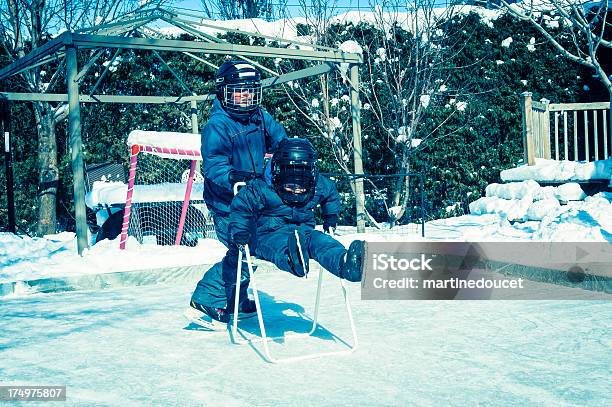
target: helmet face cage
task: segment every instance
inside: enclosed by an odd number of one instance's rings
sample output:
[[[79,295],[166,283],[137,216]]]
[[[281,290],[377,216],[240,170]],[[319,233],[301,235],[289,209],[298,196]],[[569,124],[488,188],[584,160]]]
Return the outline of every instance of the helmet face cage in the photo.
[[[294,162],[290,161],[288,162],[281,162],[274,163],[272,170],[274,188],[284,202],[290,206],[297,207],[305,205],[314,195],[318,171],[315,164],[301,161]]]
[[[314,196],[318,173],[317,162],[317,155],[313,147],[306,139],[296,138],[282,140],[273,155],[271,163],[272,183],[275,190],[285,204],[294,207],[304,206]]]
[[[262,98],[261,73],[252,64],[242,61],[225,61],[219,68],[216,74],[216,93],[218,98],[229,113],[249,113],[253,111],[260,105]]]
[[[223,101],[226,108],[229,112],[238,113],[250,112],[256,109],[261,104],[262,98],[262,89],[261,84],[258,80],[257,82],[247,82],[223,85]]]

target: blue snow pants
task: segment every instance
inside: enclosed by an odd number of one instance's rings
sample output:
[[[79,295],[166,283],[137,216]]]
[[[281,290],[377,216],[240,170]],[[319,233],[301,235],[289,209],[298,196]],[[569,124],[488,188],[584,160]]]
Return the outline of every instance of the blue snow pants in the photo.
[[[283,271],[291,272],[291,268],[288,262],[288,240],[295,230],[299,230],[302,249],[307,253],[309,258],[315,260],[324,268],[338,277],[347,252],[343,245],[331,236],[307,226],[288,225],[285,228],[268,233],[258,233],[255,253],[258,258],[272,262]],[[226,303],[233,307],[238,255],[238,249],[233,245],[229,244],[228,252],[222,261],[209,269],[197,286],[191,298],[196,302],[205,305],[221,308],[226,308]],[[240,297],[241,301],[247,297],[246,289],[250,280],[246,261],[243,256]],[[215,217],[215,227],[218,221]],[[218,234],[221,241],[222,237]]]
[[[232,310],[234,305],[234,294],[236,283],[236,275],[238,255],[238,248],[230,241],[229,230],[229,216],[213,213],[213,220],[218,240],[222,242],[228,249],[225,256],[222,261],[214,265],[204,274],[203,278],[199,281],[191,298],[194,302],[207,306]],[[246,261],[245,259],[242,266],[240,294],[240,303],[248,299],[247,292],[250,281]],[[256,234],[252,229],[252,235]],[[252,243],[250,247],[255,246]]]
[[[307,226],[302,226],[288,225],[284,228],[270,233],[259,234],[257,241],[257,257],[272,262],[283,271],[292,272],[288,260],[288,238],[294,234],[294,230],[298,230],[300,234],[301,246],[303,251],[307,253],[309,258],[315,260],[324,268],[336,276],[340,277],[340,273],[341,267],[344,263],[345,255],[347,251],[342,244],[329,235]]]

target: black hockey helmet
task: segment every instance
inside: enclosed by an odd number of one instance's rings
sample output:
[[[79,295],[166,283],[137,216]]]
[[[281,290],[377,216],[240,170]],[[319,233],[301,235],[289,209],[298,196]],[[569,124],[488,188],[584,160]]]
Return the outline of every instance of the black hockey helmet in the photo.
[[[317,180],[318,173],[317,164],[317,155],[312,145],[308,140],[299,138],[292,138],[281,141],[271,160],[272,185],[285,204],[294,207],[304,206],[313,197]]]
[[[244,61],[225,61],[219,68],[215,75],[216,85],[216,95],[228,112],[233,113],[245,113],[254,111],[261,104],[262,96],[261,75],[258,69],[253,65]]]

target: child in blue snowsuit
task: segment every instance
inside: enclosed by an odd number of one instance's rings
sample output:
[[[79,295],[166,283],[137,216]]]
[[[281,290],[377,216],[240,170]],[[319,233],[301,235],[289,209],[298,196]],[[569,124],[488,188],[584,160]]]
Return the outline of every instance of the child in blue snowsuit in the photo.
[[[274,154],[271,163],[271,179],[254,179],[238,192],[231,204],[229,230],[232,241],[240,248],[248,243],[256,257],[272,262],[281,269],[302,278],[308,271],[308,262],[311,257],[333,274],[349,281],[361,281],[361,273],[362,241],[354,241],[347,252],[344,246],[330,235],[314,229],[315,225],[314,209],[317,205],[321,206],[325,229],[335,228],[340,207],[339,196],[334,183],[327,178],[319,175],[316,166],[316,154],[312,146],[307,140],[294,138],[283,140]],[[228,304],[233,304],[238,256],[236,251],[229,250],[222,262],[223,278],[226,288]],[[207,314],[220,322],[229,322],[229,315],[219,315],[218,310],[203,310]],[[242,268],[241,285],[249,279],[248,273]],[[301,260],[298,244],[301,246],[304,264]],[[299,237],[299,244],[295,234],[296,229]]]

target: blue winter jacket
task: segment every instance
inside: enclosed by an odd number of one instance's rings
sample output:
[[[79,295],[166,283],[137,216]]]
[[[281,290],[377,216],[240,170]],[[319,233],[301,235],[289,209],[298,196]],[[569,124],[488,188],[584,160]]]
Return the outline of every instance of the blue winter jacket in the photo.
[[[287,134],[282,126],[273,119],[271,115],[261,109],[257,109],[253,114],[241,120],[231,115],[224,110],[219,100],[215,98],[209,119],[201,133],[201,151],[203,160],[204,190],[204,198],[207,205],[211,210],[224,215],[229,214],[230,204],[233,198],[233,187],[230,183],[229,176],[231,169],[251,173],[257,176],[263,176],[264,166],[264,157],[266,153],[272,153],[282,139],[287,138]]]
[[[340,209],[340,199],[334,182],[323,176],[319,175],[317,181],[315,192],[312,198],[302,207],[292,207],[284,203],[271,185],[260,179],[253,180],[243,187],[235,197],[231,205],[230,224],[229,228],[232,239],[235,234],[241,231],[249,231],[249,225],[251,221],[256,220],[258,234],[273,232],[291,225],[307,225],[314,228],[315,224],[314,208],[317,204],[321,205],[323,217],[337,216]]]

